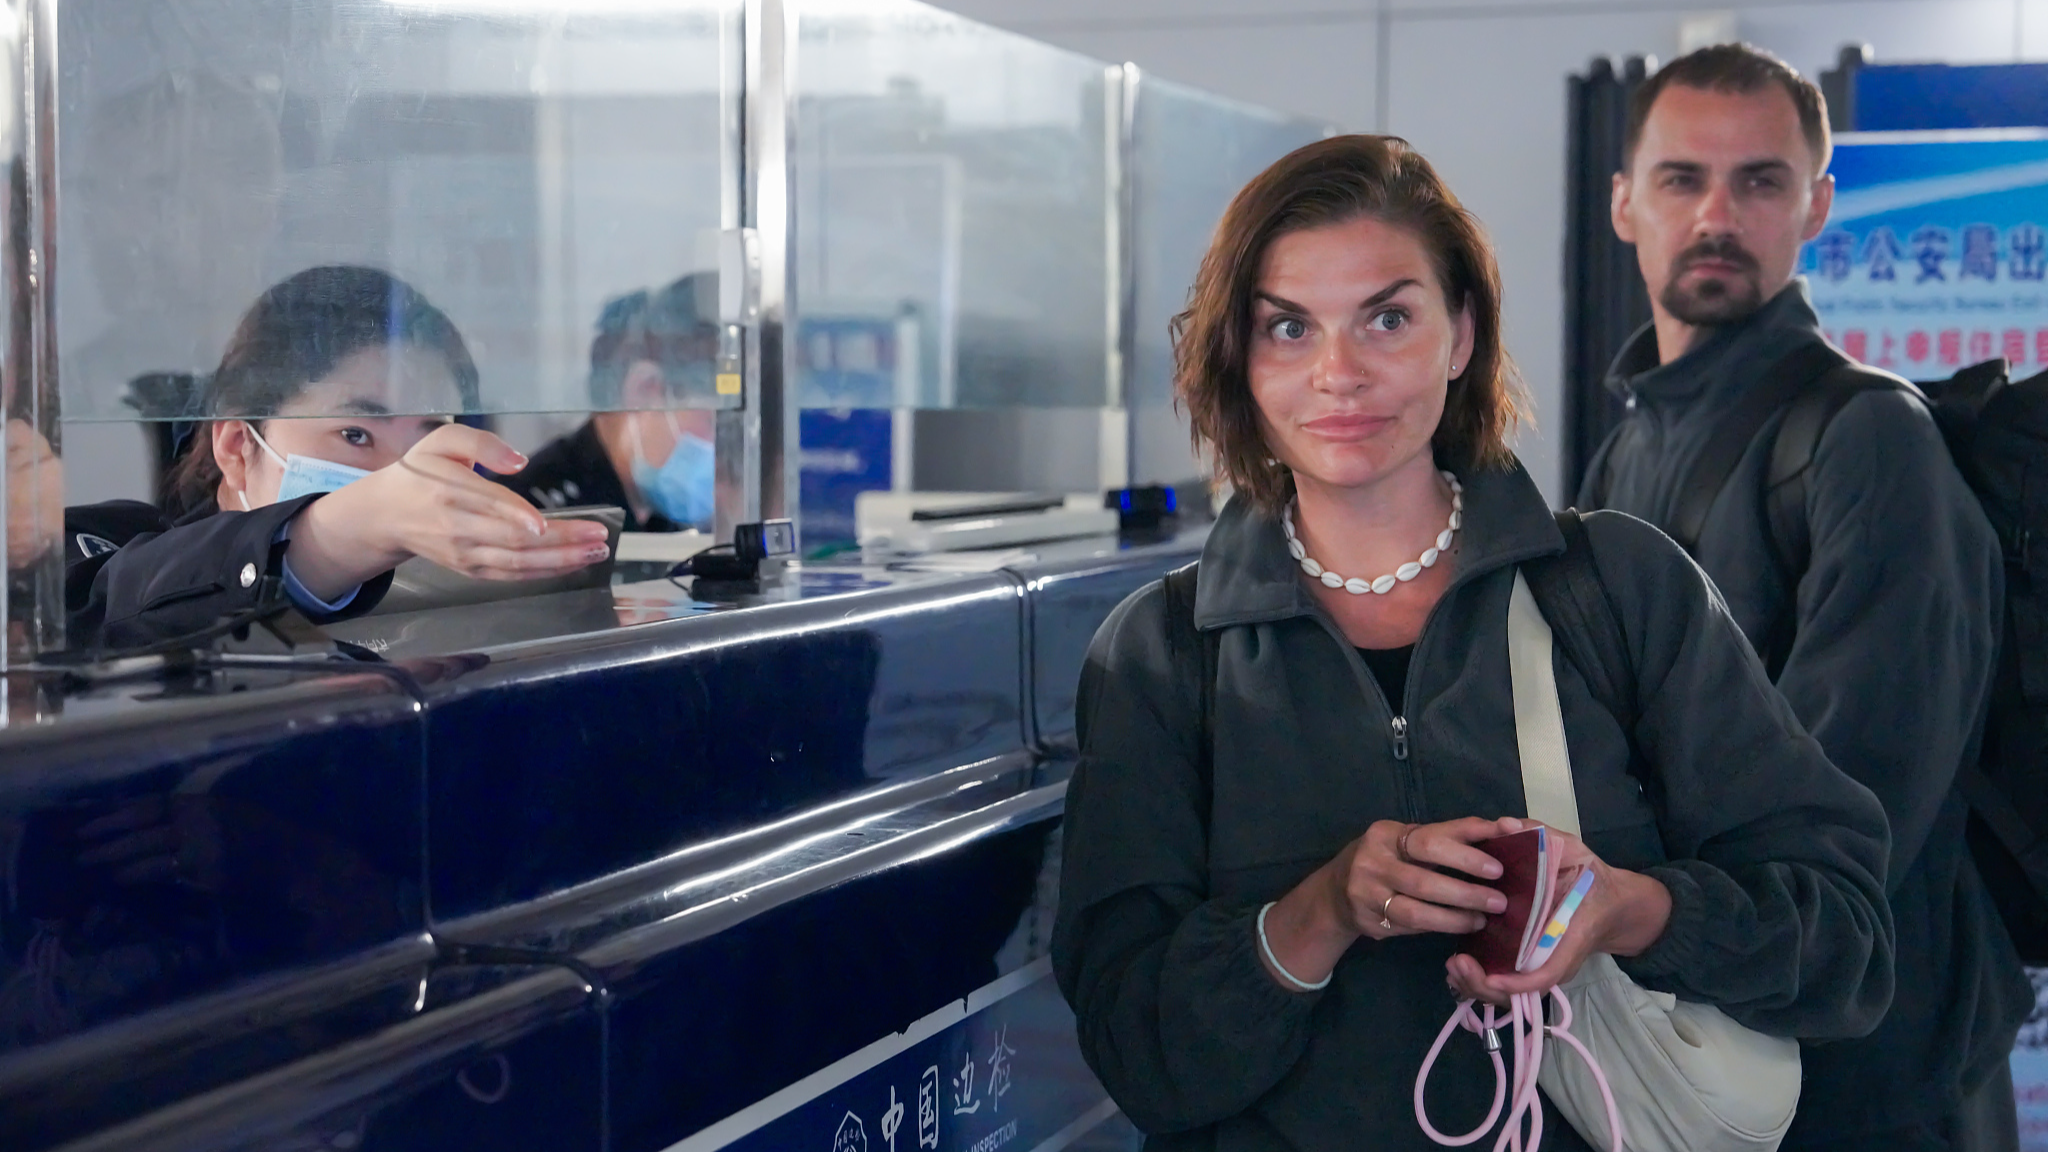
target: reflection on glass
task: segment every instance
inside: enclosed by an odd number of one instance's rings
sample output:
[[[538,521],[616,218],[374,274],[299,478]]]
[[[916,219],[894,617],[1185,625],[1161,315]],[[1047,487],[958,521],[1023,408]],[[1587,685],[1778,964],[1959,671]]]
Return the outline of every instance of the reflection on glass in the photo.
[[[415,559],[442,576],[501,582],[550,581],[610,559],[609,526],[586,518],[547,518],[479,472],[512,473],[527,461],[490,432],[452,422],[447,414],[474,408],[479,376],[468,344],[448,315],[408,284],[374,268],[338,264],[306,270],[265,291],[237,324],[221,361],[182,410],[198,414],[171,475],[169,508],[123,500],[66,510],[66,525],[78,548],[66,549],[65,600],[73,645],[115,649],[217,634],[286,601],[317,623],[373,612]]]
[[[799,0],[797,12],[795,171],[797,350],[802,405],[813,408],[908,407],[1096,406],[1106,403],[1109,242],[1106,67],[1094,61],[902,0],[854,3]]]
[[[464,334],[483,386],[463,399],[470,412],[594,410],[581,370],[585,326],[607,298],[704,263],[712,234],[737,223],[734,166],[736,0],[556,6],[507,2],[396,3],[386,0],[67,0],[60,8],[57,331],[66,420],[175,419],[179,377],[198,377],[214,364],[242,308],[265,286],[309,269],[345,263],[398,275],[440,306]],[[709,391],[683,401],[713,407],[722,401]]]
[[[656,292],[640,291],[608,302],[599,317],[590,351],[589,394],[598,411],[576,431],[539,449],[525,469],[500,481],[543,509],[607,504],[627,509],[626,531],[671,531],[712,526],[715,480],[712,412],[682,409],[689,397],[714,394],[722,342],[717,310],[718,280],[712,273],[690,274]]]
[[[397,461],[454,413],[475,408],[479,375],[466,343],[447,315],[405,283],[374,269],[333,265],[305,271],[266,291],[239,323],[217,368],[191,408],[192,415],[218,417],[197,423],[171,475],[172,516],[210,507],[244,511],[338,487]]]
[[[1226,206],[1245,183],[1287,152],[1329,134],[1322,124],[1225,99],[1148,75],[1140,79],[1134,111],[1129,171],[1135,288],[1132,355],[1126,369],[1125,402],[1131,417],[1131,483],[1175,483],[1204,473],[1192,455],[1186,426],[1173,408],[1173,357],[1168,325],[1184,307],[1202,256]]]

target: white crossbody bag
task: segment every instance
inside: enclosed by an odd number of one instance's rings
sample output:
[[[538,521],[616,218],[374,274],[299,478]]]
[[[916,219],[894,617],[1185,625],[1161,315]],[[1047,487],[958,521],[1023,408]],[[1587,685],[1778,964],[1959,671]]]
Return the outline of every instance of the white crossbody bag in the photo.
[[[1776,1152],[1793,1120],[1802,1080],[1799,1043],[1746,1029],[1714,1008],[1638,987],[1607,954],[1595,954],[1565,986],[1575,1010],[1574,1032],[1603,1070],[1619,1111],[1625,1147],[1633,1152]],[[1553,662],[1553,635],[1523,577],[1518,572],[1507,617],[1517,739],[1529,816],[1576,837],[1580,823]],[[1539,1068],[1538,1085],[1570,1123],[1594,1148],[1611,1148],[1605,1107],[1595,1076],[1583,1061],[1546,1059]]]

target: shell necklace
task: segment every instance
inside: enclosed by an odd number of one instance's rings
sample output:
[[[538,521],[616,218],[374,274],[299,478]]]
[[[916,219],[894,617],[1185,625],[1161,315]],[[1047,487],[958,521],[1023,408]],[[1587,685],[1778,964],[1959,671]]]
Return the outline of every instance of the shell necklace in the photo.
[[[1316,560],[1306,555],[1305,549],[1297,537],[1293,519],[1294,501],[1283,512],[1283,524],[1289,553],[1299,564],[1303,572],[1332,589],[1341,588],[1354,595],[1387,594],[1399,584],[1412,581],[1425,569],[1433,566],[1444,552],[1450,548],[1456,533],[1462,528],[1462,484],[1450,471],[1440,471],[1452,494],[1452,508],[1446,529],[1439,533],[1433,546],[1425,550],[1417,560],[1403,564],[1393,573],[1379,576],[1375,579],[1347,578],[1325,568]]]

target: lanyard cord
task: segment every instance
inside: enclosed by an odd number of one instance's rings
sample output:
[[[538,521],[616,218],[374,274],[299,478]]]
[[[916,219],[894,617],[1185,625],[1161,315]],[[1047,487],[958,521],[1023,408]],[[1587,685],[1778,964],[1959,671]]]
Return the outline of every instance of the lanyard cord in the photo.
[[[1606,1078],[1588,1048],[1570,1032],[1572,1008],[1561,986],[1549,990],[1557,1011],[1557,1023],[1543,1024],[1543,993],[1523,993],[1512,997],[1507,1019],[1503,1019],[1492,1004],[1477,1012],[1472,1000],[1461,1000],[1433,1043],[1418,1074],[1414,1092],[1415,1113],[1420,1127],[1434,1142],[1451,1148],[1474,1144],[1495,1128],[1512,1095],[1512,1104],[1494,1146],[1494,1152],[1537,1152],[1543,1132],[1543,1110],[1538,1088],[1546,1033],[1568,1044],[1586,1062],[1601,1093],[1612,1138],[1612,1152],[1622,1152],[1622,1136],[1616,1104]],[[1482,1036],[1495,1073],[1494,1100],[1485,1121],[1464,1135],[1448,1136],[1437,1129],[1428,1118],[1424,1093],[1429,1074],[1451,1035],[1459,1028]],[[1512,1085],[1504,1061],[1500,1031],[1504,1026],[1510,1030],[1514,1059]]]

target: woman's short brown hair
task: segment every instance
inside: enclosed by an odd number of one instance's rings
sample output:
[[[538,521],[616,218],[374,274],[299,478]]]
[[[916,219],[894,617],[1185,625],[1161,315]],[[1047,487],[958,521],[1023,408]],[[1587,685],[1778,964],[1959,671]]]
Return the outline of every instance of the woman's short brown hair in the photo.
[[[1293,494],[1292,476],[1265,445],[1248,376],[1255,294],[1265,252],[1282,235],[1368,217],[1409,230],[1428,250],[1451,310],[1469,309],[1475,329],[1471,362],[1452,381],[1432,446],[1441,465],[1463,471],[1507,466],[1512,459],[1507,437],[1527,416],[1526,392],[1500,341],[1500,275],[1483,231],[1425,159],[1403,140],[1392,136],[1344,135],[1309,144],[1282,158],[1244,187],[1227,208],[1201,265],[1188,307],[1172,321],[1178,399],[1189,414],[1196,449],[1213,448],[1216,473],[1267,512],[1276,512]]]

